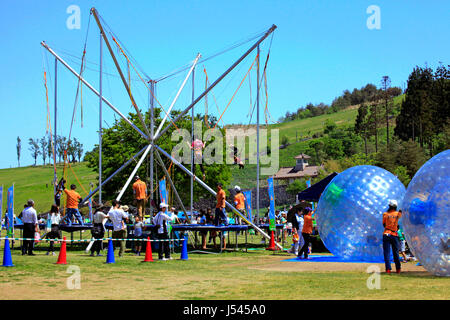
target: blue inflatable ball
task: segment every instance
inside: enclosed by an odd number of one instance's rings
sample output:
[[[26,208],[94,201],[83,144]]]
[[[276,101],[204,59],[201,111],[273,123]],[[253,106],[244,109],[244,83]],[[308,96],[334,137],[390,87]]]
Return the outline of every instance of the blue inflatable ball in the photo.
[[[382,215],[388,208],[389,199],[397,200],[399,208],[406,190],[403,184],[391,173],[379,167],[367,165],[363,165],[350,168],[337,175],[328,185],[320,197],[316,212],[317,225],[320,236],[324,244],[330,252],[344,260],[356,260],[372,262],[383,262],[382,236],[384,229],[382,223]]]
[[[427,270],[435,275],[442,276],[450,276],[450,240],[449,242],[450,231],[450,150],[446,150],[433,157],[421,167],[410,182],[405,195],[403,203],[403,215],[402,222],[406,239],[409,246],[414,255]]]

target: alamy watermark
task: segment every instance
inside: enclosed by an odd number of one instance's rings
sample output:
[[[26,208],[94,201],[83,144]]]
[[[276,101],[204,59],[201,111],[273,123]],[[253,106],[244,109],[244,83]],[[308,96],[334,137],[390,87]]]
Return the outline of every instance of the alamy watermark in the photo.
[[[69,265],[66,271],[66,273],[71,273],[72,275],[67,278],[66,281],[66,285],[69,290],[77,289],[81,289],[81,270],[79,266],[75,265]]]
[[[71,5],[67,7],[66,12],[66,13],[71,15],[66,19],[66,27],[70,30],[76,29],[80,29],[81,27],[81,11],[79,6],[77,5]]]
[[[368,278],[366,282],[367,288],[370,290],[377,289],[381,289],[381,284],[380,267],[376,265],[372,265],[367,268],[366,272],[370,274],[371,274]]]
[[[379,6],[375,5],[371,5],[366,9],[366,13],[371,15],[367,18],[366,25],[369,30],[375,30],[373,29],[380,30],[381,28],[381,11]]]
[[[193,133],[194,143],[192,143],[191,132],[185,129],[174,130],[171,137],[172,141],[177,142],[176,146],[172,149],[171,155],[178,161],[185,164],[191,164],[191,149],[194,149],[194,164],[214,164],[257,164],[257,132],[255,127],[232,129],[227,129],[224,137],[219,129],[211,128],[202,133],[202,121],[195,121]],[[259,129],[259,155],[262,175],[274,175],[279,169],[279,129]]]

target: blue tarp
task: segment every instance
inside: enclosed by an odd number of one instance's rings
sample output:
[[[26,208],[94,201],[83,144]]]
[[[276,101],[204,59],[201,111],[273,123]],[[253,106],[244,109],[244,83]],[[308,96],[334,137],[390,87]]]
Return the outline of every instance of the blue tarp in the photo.
[[[297,197],[299,201],[303,200],[313,202],[318,202],[321,195],[324,190],[331,181],[338,173],[334,172],[328,176],[310,187],[297,194]]]
[[[370,260],[366,261],[358,260],[345,260],[339,257],[332,255],[310,255],[308,259],[301,259],[296,257],[292,259],[281,260],[287,262],[329,262],[348,263],[384,263],[384,260]]]

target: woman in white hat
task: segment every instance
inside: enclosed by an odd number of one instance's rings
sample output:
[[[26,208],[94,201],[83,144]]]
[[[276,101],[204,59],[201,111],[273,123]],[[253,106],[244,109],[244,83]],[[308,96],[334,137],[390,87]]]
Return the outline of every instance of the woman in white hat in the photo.
[[[169,239],[168,226],[168,222],[173,218],[167,214],[167,210],[168,206],[166,203],[162,202],[160,205],[161,210],[156,215],[153,220],[155,225],[157,229],[158,239],[163,241],[159,242],[159,251],[158,249],[159,260],[170,260],[170,249],[168,241],[164,241]],[[163,256],[164,253],[164,258]]]

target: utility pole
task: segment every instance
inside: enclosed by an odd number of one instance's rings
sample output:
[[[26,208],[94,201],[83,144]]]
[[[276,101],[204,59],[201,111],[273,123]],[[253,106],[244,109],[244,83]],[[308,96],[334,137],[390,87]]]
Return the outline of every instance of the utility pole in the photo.
[[[390,86],[391,81],[389,77],[390,76],[383,76],[382,79],[382,88],[384,92],[385,111],[386,121],[386,125],[387,143],[387,147],[389,147],[389,108],[388,104],[389,100],[389,95],[388,90]]]

